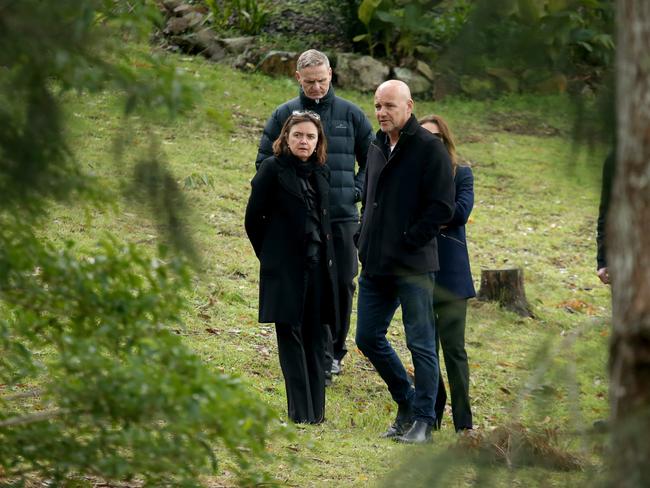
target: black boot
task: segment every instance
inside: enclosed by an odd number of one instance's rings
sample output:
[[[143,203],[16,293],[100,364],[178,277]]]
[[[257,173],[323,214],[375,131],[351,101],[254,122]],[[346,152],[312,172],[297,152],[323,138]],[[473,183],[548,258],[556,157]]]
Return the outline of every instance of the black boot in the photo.
[[[409,430],[403,435],[395,437],[394,440],[401,443],[420,444],[431,442],[432,438],[431,434],[433,427],[433,425],[421,420],[415,420]]]
[[[398,404],[398,412],[395,420],[388,430],[380,436],[384,438],[393,438],[402,435],[408,431],[413,423],[413,412],[411,402],[405,402],[407,403]]]

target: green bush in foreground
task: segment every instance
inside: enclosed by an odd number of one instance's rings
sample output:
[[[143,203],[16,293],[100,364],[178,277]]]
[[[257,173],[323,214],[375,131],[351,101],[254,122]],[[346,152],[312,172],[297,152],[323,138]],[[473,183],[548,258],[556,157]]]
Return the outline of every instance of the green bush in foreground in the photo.
[[[255,473],[254,458],[265,455],[265,442],[280,426],[273,413],[236,378],[210,372],[170,328],[178,325],[178,315],[184,306],[183,293],[190,276],[181,261],[152,259],[132,247],[123,247],[111,239],[101,243],[91,257],[76,256],[72,245],[60,250],[39,242],[30,232],[4,220],[0,234],[0,295],[4,303],[0,326],[0,383],[6,385],[0,392],[0,466],[6,476],[33,473],[58,482],[83,473],[114,479],[140,479],[153,486],[197,486],[197,476],[217,467],[213,449],[220,442],[238,462],[240,474],[247,481],[261,481],[265,476]]]
[[[150,486],[198,486],[202,474],[214,472],[217,462],[215,451],[228,452],[242,484],[265,481],[261,458],[266,457],[266,439],[285,431],[273,412],[237,378],[210,371],[173,331],[179,324],[191,275],[184,259],[169,256],[161,247],[158,257],[108,237],[92,252],[81,253],[72,243],[55,246],[42,237],[41,222],[53,202],[70,201],[101,207],[112,200],[98,181],[82,170],[88,166],[76,159],[66,140],[68,125],[62,106],[66,97],[115,87],[125,97],[124,113],[156,114],[163,107],[172,115],[191,105],[191,90],[175,67],[166,65],[154,56],[134,55],[125,46],[139,33],[148,34],[158,11],[148,0],[60,0],[55,7],[38,0],[25,0],[0,9],[0,188],[3,197],[0,203],[0,485],[24,486],[26,479],[48,480],[52,486],[67,485],[86,475],[116,480],[135,480]],[[192,257],[181,219],[182,203],[175,179],[156,155],[135,164],[133,181],[124,191],[137,208],[149,208],[171,243]]]

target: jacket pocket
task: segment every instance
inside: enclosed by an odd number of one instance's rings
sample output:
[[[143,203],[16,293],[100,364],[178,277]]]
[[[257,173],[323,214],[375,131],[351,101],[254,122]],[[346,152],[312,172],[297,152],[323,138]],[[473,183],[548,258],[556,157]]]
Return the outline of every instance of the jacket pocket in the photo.
[[[440,232],[440,237],[442,237],[458,244],[459,245],[463,246],[461,247],[466,247],[466,244],[462,241],[461,240],[447,234],[441,233]]]

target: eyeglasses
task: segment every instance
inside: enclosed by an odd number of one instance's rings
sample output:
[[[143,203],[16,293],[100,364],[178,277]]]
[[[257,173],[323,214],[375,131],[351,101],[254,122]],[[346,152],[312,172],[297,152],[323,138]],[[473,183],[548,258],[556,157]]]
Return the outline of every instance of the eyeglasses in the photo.
[[[433,135],[439,139],[440,141],[444,142],[444,136],[440,133],[432,133],[432,135]]]
[[[307,110],[301,111],[297,110],[292,111],[292,115],[299,116],[307,116],[320,120],[320,115],[317,113],[313,111]]]

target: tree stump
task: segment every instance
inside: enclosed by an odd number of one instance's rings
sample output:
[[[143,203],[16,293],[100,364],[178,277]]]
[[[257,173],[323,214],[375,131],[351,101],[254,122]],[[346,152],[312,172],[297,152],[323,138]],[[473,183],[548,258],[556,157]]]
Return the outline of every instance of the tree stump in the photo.
[[[478,300],[496,301],[503,307],[525,317],[533,317],[531,310],[525,295],[523,275],[523,271],[520,267],[515,269],[487,270],[482,270],[480,289],[478,295]]]

